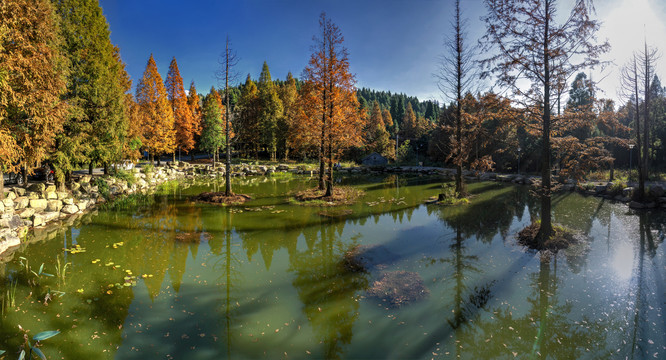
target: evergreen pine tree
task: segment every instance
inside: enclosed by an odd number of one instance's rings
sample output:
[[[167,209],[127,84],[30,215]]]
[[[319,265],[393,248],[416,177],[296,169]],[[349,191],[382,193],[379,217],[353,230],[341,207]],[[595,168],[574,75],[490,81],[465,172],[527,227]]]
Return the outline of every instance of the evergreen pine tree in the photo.
[[[260,116],[261,130],[261,139],[263,144],[266,148],[270,155],[271,160],[276,160],[277,142],[278,120],[282,116],[283,110],[282,103],[278,95],[277,90],[271,79],[270,71],[266,62],[264,62],[260,76],[258,86],[261,112]]]
[[[214,165],[218,158],[218,152],[220,148],[224,146],[225,140],[225,134],[222,121],[223,106],[218,92],[212,87],[209,94],[206,97],[204,103],[202,125],[202,131],[199,145],[200,149],[212,154],[214,157]]]
[[[68,174],[77,163],[83,162],[107,164],[120,158],[125,141],[128,125],[124,78],[124,68],[116,48],[111,44],[109,28],[98,2],[90,0],[64,0],[55,2],[60,19],[61,31],[64,40],[63,52],[69,59],[69,73],[67,91],[65,99],[72,107],[63,132],[59,135],[54,156],[56,175],[60,181],[64,181],[63,175]]]

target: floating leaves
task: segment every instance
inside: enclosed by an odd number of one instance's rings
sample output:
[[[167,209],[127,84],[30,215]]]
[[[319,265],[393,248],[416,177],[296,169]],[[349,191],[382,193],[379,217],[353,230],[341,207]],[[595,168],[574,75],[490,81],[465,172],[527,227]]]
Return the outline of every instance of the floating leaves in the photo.
[[[78,244],[77,244],[70,248],[65,248],[64,251],[71,253],[69,254],[85,253],[86,251],[86,249],[82,247]]]

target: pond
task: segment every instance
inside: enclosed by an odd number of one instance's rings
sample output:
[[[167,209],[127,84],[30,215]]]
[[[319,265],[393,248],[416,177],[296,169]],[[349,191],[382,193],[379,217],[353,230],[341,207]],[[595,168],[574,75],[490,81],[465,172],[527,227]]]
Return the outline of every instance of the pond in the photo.
[[[316,180],[304,176],[291,179],[259,178],[240,180],[234,190],[254,197],[242,206],[224,207],[190,202],[189,196],[219,188],[218,184],[195,183],[173,186],[131,210],[104,210],[58,232],[50,239],[25,245],[0,269],[2,306],[0,349],[8,350],[7,358],[16,358],[22,337],[18,325],[34,334],[47,330],[61,330],[60,334],[43,342],[42,349],[49,359],[243,359],[314,358],[410,359],[451,358],[484,359],[507,358],[664,358],[666,351],[666,321],[664,317],[666,264],[663,247],[666,219],[662,212],[635,212],[618,203],[571,193],[558,195],[553,199],[555,221],[589,235],[589,249],[566,250],[551,258],[527,251],[516,244],[515,235],[538,214],[538,204],[527,188],[493,183],[475,183],[468,186],[474,197],[469,205],[450,207],[423,204],[425,200],[441,191],[441,181],[435,177],[391,176],[344,178],[341,183],[364,189],[365,195],[357,204],[341,208],[291,205],[284,194],[316,185]],[[369,259],[365,273],[345,267],[345,254],[353,250]],[[377,289],[392,280],[398,291]]]

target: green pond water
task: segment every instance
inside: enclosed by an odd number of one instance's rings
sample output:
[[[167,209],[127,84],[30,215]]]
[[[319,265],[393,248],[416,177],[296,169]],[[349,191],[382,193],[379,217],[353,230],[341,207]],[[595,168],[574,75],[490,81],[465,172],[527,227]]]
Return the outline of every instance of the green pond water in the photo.
[[[538,204],[526,188],[484,182],[468,185],[474,196],[469,205],[450,207],[423,204],[425,200],[441,191],[441,181],[435,177],[347,177],[340,182],[365,190],[365,196],[355,205],[338,208],[291,205],[284,194],[316,185],[314,180],[306,177],[287,180],[264,178],[237,180],[234,191],[254,196],[243,206],[223,207],[190,202],[190,195],[218,189],[220,185],[202,183],[174,185],[154,198],[154,202],[127,210],[96,212],[33,243],[22,246],[0,269],[0,296],[3,302],[0,348],[7,350],[6,359],[16,358],[22,337],[18,324],[33,335],[44,330],[58,330],[62,333],[43,342],[42,349],[49,359],[278,359],[282,358],[409,359],[450,358],[476,359],[529,358],[585,359],[666,358],[665,282],[666,266],[664,251],[665,217],[663,212],[635,212],[620,204],[570,193],[554,197],[554,220],[589,236],[589,250],[577,249],[546,258],[517,246],[515,236],[538,212]],[[390,297],[373,296],[386,274],[409,274],[403,289],[422,283],[421,299],[402,298],[401,306],[394,306]],[[344,264],[344,253],[355,247],[373,261],[367,272],[352,272]],[[34,275],[44,263],[43,272],[56,274],[57,260],[67,265],[65,278]]]

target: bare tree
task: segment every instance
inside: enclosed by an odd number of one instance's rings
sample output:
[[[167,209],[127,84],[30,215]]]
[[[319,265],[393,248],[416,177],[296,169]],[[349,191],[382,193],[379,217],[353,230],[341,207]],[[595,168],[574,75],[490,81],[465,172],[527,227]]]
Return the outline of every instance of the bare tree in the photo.
[[[643,164],[645,180],[648,180],[649,176],[650,140],[650,106],[651,102],[650,91],[650,85],[655,72],[654,69],[655,64],[659,57],[657,49],[649,46],[648,46],[646,39],[644,42],[644,49],[638,53],[638,58],[640,62],[640,66],[639,73],[643,84],[644,104],[643,108],[644,112],[643,140]]]
[[[482,61],[484,78],[495,75],[498,85],[511,89],[514,95],[513,100],[523,105],[530,115],[541,120],[539,131],[541,135],[542,147],[542,178],[540,191],[541,203],[541,224],[538,237],[540,245],[551,237],[552,231],[551,204],[551,134],[553,130],[551,122],[551,112],[556,99],[558,84],[562,84],[568,75],[579,72],[583,68],[593,67],[600,64],[599,55],[609,50],[610,46],[607,42],[600,45],[596,45],[596,33],[600,26],[598,21],[591,19],[594,9],[591,0],[576,0],[572,9],[562,23],[556,24],[557,0],[483,0],[488,11],[483,18],[487,26],[487,31],[481,41],[483,52],[490,55]],[[526,82],[530,83],[529,87],[523,86]]]
[[[232,70],[238,62],[237,54],[232,50],[230,41],[227,34],[225,45],[225,52],[223,53],[219,62],[222,68],[216,75],[219,81],[224,80],[225,96],[225,135],[226,151],[225,174],[225,196],[232,196],[230,177],[231,179],[231,132],[230,130],[231,126],[230,117],[231,113],[230,106],[230,102],[229,83],[235,81],[237,78],[237,74]]]
[[[644,195],[645,185],[645,174],[643,166],[644,165],[642,151],[642,140],[640,120],[639,80],[639,72],[637,62],[637,54],[634,53],[631,60],[621,68],[621,87],[620,92],[623,97],[627,99],[629,104],[633,102],[634,112],[634,121],[636,133],[636,140],[638,147],[638,157],[639,197],[641,200]]]
[[[462,131],[462,105],[463,97],[471,88],[472,82],[476,80],[475,73],[475,46],[468,46],[466,41],[467,35],[467,21],[461,17],[460,0],[456,0],[454,18],[452,22],[452,36],[447,36],[444,44],[446,52],[440,57],[439,72],[435,75],[438,80],[438,86],[443,95],[456,103],[455,116],[455,141],[453,141],[454,148],[451,157],[454,161],[457,171],[455,181],[456,196],[462,196],[464,192],[464,187],[462,174],[464,161]]]
[[[659,57],[657,49],[649,47],[645,41],[643,51],[634,52],[629,62],[622,67],[621,72],[621,82],[620,95],[631,103],[634,113],[634,119],[636,135],[636,142],[638,149],[638,170],[639,180],[638,199],[643,199],[645,195],[645,182],[648,178],[649,160],[649,132],[650,124],[649,119],[650,91],[650,82],[654,73],[654,64]],[[641,97],[642,95],[643,106],[642,125],[641,122]],[[639,88],[642,84],[643,88]]]

